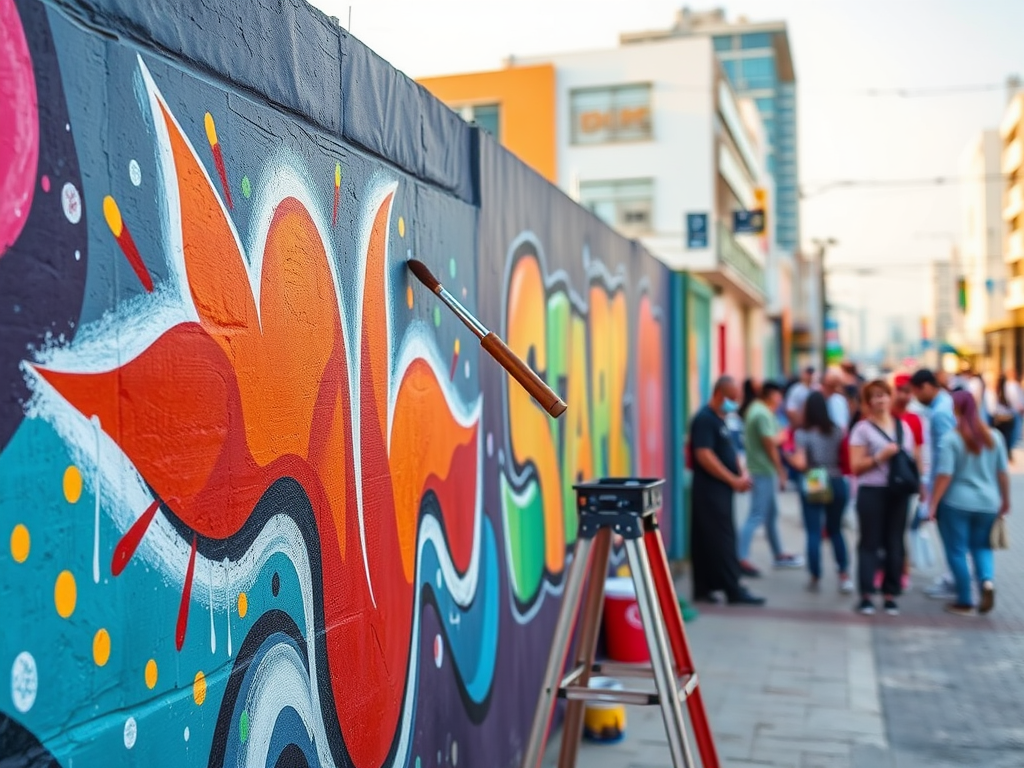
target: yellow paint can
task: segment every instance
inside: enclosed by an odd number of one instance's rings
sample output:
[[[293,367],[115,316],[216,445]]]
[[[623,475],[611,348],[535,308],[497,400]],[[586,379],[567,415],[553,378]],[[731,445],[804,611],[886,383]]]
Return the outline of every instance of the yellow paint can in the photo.
[[[586,703],[584,714],[584,737],[591,741],[606,743],[620,742],[625,737],[626,721],[626,714],[625,707],[622,703],[610,702],[591,701]],[[605,677],[593,677],[589,683],[590,687],[612,691],[623,690],[623,685],[616,679]]]

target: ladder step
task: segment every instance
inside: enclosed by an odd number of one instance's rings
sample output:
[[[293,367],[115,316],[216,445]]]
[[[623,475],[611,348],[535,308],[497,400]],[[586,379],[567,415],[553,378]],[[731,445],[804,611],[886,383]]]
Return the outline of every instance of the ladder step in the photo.
[[[643,706],[660,704],[661,700],[658,693],[631,689],[617,690],[602,688],[593,688],[575,683],[583,670],[578,668],[565,679],[557,694],[559,699],[629,704]],[[699,687],[696,672],[676,679],[678,697],[680,701],[684,701]]]

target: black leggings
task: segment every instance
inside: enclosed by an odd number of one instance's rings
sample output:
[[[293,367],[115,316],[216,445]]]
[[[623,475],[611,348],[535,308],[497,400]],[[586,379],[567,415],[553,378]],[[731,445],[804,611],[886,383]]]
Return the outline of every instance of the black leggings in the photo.
[[[874,577],[879,565],[879,551],[884,549],[884,579],[882,587],[883,595],[899,595],[905,559],[905,532],[909,503],[909,496],[895,496],[884,487],[860,486],[857,495],[856,507],[860,531],[858,550],[858,578],[860,593],[867,596],[874,592]]]

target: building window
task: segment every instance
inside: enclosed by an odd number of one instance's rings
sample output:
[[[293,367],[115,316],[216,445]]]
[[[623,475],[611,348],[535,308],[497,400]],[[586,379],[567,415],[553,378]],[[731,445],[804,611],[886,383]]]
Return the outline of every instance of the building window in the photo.
[[[725,60],[721,62],[726,74],[726,75],[730,82],[734,84],[738,82],[739,70],[739,60]]]
[[[775,65],[773,56],[741,59],[741,72],[742,78],[745,82],[745,87],[751,89],[772,87],[775,83]]]
[[[634,236],[649,233],[653,228],[653,179],[634,179],[633,180],[585,181],[580,183],[580,203],[608,224],[625,234]]]
[[[475,105],[464,105],[457,110],[462,118],[468,122],[473,122],[500,142],[500,104],[477,104]]]
[[[628,85],[574,90],[570,93],[573,144],[593,144],[643,140],[652,138],[651,99],[651,84]]]
[[[734,38],[731,36],[724,36],[720,37],[715,37],[713,40],[714,50],[717,52],[732,51],[734,46],[733,42]]]
[[[740,39],[741,43],[741,48],[748,49],[769,48],[772,46],[771,33],[750,33],[742,35]]]
[[[754,99],[756,105],[761,115],[764,116],[772,115],[774,112],[774,98],[768,97],[766,98],[758,98]]]

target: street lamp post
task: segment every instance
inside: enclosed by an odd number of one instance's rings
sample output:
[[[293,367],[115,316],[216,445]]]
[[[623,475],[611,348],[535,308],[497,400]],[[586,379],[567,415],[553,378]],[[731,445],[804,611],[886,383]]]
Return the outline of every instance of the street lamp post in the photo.
[[[825,256],[828,248],[839,243],[836,238],[814,238],[811,242],[817,249],[817,257],[820,313],[821,363],[821,368],[823,372],[827,369],[828,363],[826,344],[826,321],[828,307],[826,289]]]

